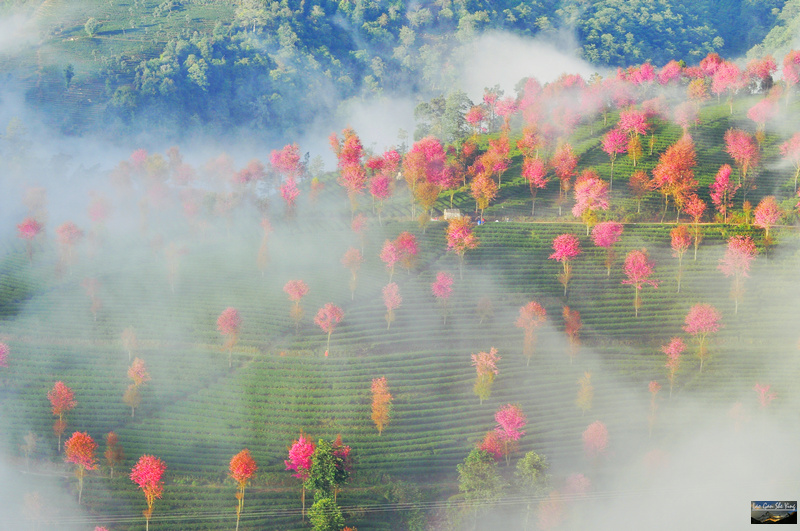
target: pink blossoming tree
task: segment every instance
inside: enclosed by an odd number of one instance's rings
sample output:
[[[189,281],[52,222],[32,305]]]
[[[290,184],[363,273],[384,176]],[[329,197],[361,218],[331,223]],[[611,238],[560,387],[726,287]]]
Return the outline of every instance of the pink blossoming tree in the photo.
[[[166,468],[166,464],[160,459],[151,455],[143,455],[138,461],[131,471],[130,478],[143,492],[146,498],[147,508],[144,512],[146,520],[146,530],[149,530],[149,521],[152,515],[155,500],[161,498],[163,493],[163,483],[162,478]]]
[[[720,261],[718,268],[727,277],[733,277],[733,284],[731,290],[731,297],[735,302],[735,313],[738,313],[738,305],[741,298],[744,293],[743,281],[748,275],[751,263],[757,254],[757,249],[754,242],[750,236],[736,235],[729,239],[725,255]]]
[[[326,356],[329,349],[331,336],[336,327],[343,317],[343,311],[337,306],[331,303],[326,303],[317,313],[314,320],[314,323],[327,333]]]
[[[229,307],[221,313],[217,320],[217,328],[220,333],[227,338],[223,348],[228,350],[229,358],[229,369],[232,365],[232,351],[238,340],[238,336],[242,321],[238,311],[234,307]]]
[[[771,386],[769,385],[761,385],[758,383],[756,383],[753,389],[759,395],[759,399],[760,405],[762,409],[767,407],[777,396],[775,392],[770,393],[769,390]]]
[[[709,334],[717,332],[721,327],[721,315],[715,307],[709,304],[700,303],[691,307],[685,319],[685,323],[683,330],[692,335],[697,343],[697,355],[700,360],[700,372],[702,372],[704,362],[708,357],[708,348],[707,346]]]
[[[290,312],[290,317],[294,320],[296,332],[299,328],[299,325],[305,312],[300,304],[303,297],[308,293],[309,289],[308,285],[302,280],[290,280],[283,286],[283,291],[287,294],[290,301],[294,303]]]
[[[394,310],[398,308],[402,302],[402,298],[399,292],[399,288],[397,284],[392,282],[382,289],[383,298],[387,311],[385,318],[387,325],[387,330],[389,329],[391,324],[395,319]]]
[[[312,440],[301,433],[298,439],[294,441],[290,447],[288,455],[289,459],[284,461],[286,469],[294,472],[292,476],[302,480],[302,514],[304,520],[305,510],[305,485],[306,481],[309,477],[315,446]]]
[[[667,356],[667,361],[665,365],[668,371],[667,378],[670,384],[669,396],[671,398],[677,372],[679,371],[682,353],[686,350],[686,345],[680,337],[673,337],[668,344],[661,347],[661,351]]]
[[[594,460],[606,452],[608,445],[608,432],[605,424],[598,420],[589,425],[582,435],[584,446],[584,451],[587,459]]]
[[[507,404],[499,409],[495,414],[495,420],[497,423],[495,430],[504,447],[504,453],[507,465],[510,463],[510,454],[514,448],[514,444],[526,433],[523,429],[527,423],[527,419],[519,405],[511,404]]]
[[[729,210],[733,207],[733,198],[736,192],[741,187],[737,184],[732,182],[730,178],[732,170],[731,165],[725,164],[720,167],[717,173],[714,181],[710,186],[710,197],[716,209],[722,217],[724,223],[727,223]]]
[[[442,310],[445,324],[447,319],[448,302],[452,292],[453,277],[448,272],[438,272],[435,280],[431,285],[431,290],[439,305],[442,306]]]
[[[781,210],[777,203],[775,196],[766,196],[758,204],[754,211],[754,225],[765,230],[765,241],[770,242],[769,229],[779,221],[782,214]]]
[[[556,260],[562,263],[563,267],[563,273],[558,276],[558,280],[564,287],[564,295],[566,296],[569,281],[572,275],[571,261],[581,253],[580,244],[578,239],[575,235],[567,233],[557,236],[553,241],[552,246],[555,252],[549,256],[549,259]]]
[[[670,231],[671,239],[672,256],[678,258],[679,264],[677,278],[677,292],[680,293],[682,276],[682,258],[691,244],[691,236],[688,229],[685,225],[678,225]]]
[[[630,251],[626,257],[624,268],[627,279],[623,280],[621,284],[628,284],[633,286],[635,290],[634,309],[635,307],[635,316],[638,317],[638,312],[641,305],[640,292],[645,285],[649,285],[655,288],[658,286],[658,281],[650,278],[653,272],[655,266],[654,262],[650,261],[646,249]]]
[[[610,271],[615,259],[615,252],[613,247],[619,240],[623,231],[623,224],[613,221],[602,222],[594,226],[592,230],[592,237],[593,243],[597,246],[605,249],[606,253],[605,264],[607,268],[607,276],[610,276]]]

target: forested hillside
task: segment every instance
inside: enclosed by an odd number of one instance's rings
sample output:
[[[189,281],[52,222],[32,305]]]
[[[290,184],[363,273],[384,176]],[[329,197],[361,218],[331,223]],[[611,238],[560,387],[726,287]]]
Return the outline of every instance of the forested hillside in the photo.
[[[601,68],[652,62],[662,64],[674,59],[694,64],[711,51],[734,57],[760,42],[773,25],[783,2],[742,0],[685,2],[674,0],[520,2],[513,0],[495,2],[438,0],[433,2],[320,1],[96,0],[75,3],[58,0],[32,1],[19,0],[3,5],[4,16],[16,15],[14,25],[25,27],[0,49],[0,71],[11,86],[23,89],[30,104],[46,112],[51,123],[63,131],[74,134],[111,127],[133,133],[146,129],[170,132],[201,126],[213,132],[239,127],[300,132],[313,120],[334,111],[342,100],[372,95],[422,95],[427,99],[452,88],[457,78],[454,55],[460,46],[496,31],[569,43],[565,50]]]

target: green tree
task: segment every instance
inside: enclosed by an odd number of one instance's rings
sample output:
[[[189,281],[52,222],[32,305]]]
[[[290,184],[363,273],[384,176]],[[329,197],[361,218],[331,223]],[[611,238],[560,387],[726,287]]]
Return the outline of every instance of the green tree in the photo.
[[[94,37],[102,24],[102,23],[92,17],[88,19],[84,26],[85,31],[89,37]]]
[[[334,443],[320,438],[312,456],[309,476],[304,485],[308,489],[313,491],[315,500],[332,497],[335,502],[339,487],[346,482],[350,475],[350,468],[349,447],[343,445],[339,436]]]
[[[75,74],[73,65],[70,63],[71,64],[67,64],[63,71],[65,80],[66,87],[69,88],[69,86]]]
[[[312,506],[309,511],[309,518],[314,531],[340,531],[344,526],[344,518],[338,505],[329,497],[324,497],[317,500]]]
[[[459,478],[459,491],[463,494],[466,501],[474,510],[474,518],[476,522],[479,511],[488,507],[499,499],[505,483],[498,470],[495,458],[487,452],[476,448],[472,450],[463,463],[457,466]]]
[[[534,497],[541,496],[548,491],[549,476],[547,472],[549,465],[545,457],[538,454],[534,451],[530,451],[521,459],[517,463],[515,474],[515,484],[527,501],[524,530],[528,528],[528,522],[531,512],[531,507]]]

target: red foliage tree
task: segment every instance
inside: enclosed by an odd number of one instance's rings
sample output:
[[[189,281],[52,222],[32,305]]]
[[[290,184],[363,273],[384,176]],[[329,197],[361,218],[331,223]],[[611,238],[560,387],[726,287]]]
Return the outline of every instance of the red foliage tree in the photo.
[[[288,455],[289,459],[284,461],[287,470],[295,471],[292,476],[302,480],[302,514],[304,520],[305,510],[305,481],[309,478],[315,446],[312,440],[301,433],[298,439],[293,442],[289,450]]]
[[[584,444],[584,451],[587,459],[593,460],[606,452],[608,445],[608,432],[606,426],[600,421],[595,421],[587,427],[582,436]]]
[[[563,267],[563,273],[558,276],[558,280],[564,287],[564,294],[566,297],[568,284],[572,276],[571,261],[581,253],[580,244],[578,239],[575,235],[567,233],[557,236],[553,241],[552,246],[555,252],[549,256],[549,259],[556,260],[562,263]]]
[[[675,337],[671,339],[669,344],[662,346],[661,351],[667,355],[667,361],[665,365],[668,371],[667,377],[670,384],[670,391],[669,396],[671,398],[677,372],[679,371],[682,353],[686,350],[686,346],[680,337]]]
[[[227,337],[224,347],[228,350],[229,356],[229,369],[232,365],[232,348],[236,345],[242,321],[238,311],[234,307],[229,307],[221,313],[217,320],[217,329],[222,335]]]
[[[112,431],[107,433],[105,437],[106,448],[104,455],[106,463],[110,470],[110,476],[113,480],[114,468],[123,461],[125,456],[123,448],[119,443],[118,437],[115,432]]]
[[[479,398],[481,405],[483,400],[489,397],[491,393],[491,389],[495,376],[500,373],[497,367],[497,362],[501,359],[497,354],[497,349],[492,347],[489,352],[481,352],[471,355],[472,360],[472,364],[476,369],[476,380],[473,388],[474,392]]]
[[[497,461],[499,461],[503,455],[504,451],[504,445],[500,438],[497,431],[491,430],[485,434],[484,438],[478,446],[478,449],[485,451],[493,457]]]
[[[326,303],[323,307],[319,309],[313,322],[328,334],[326,348],[326,356],[329,350],[331,336],[337,325],[343,317],[343,311],[337,306],[331,303]]]
[[[450,220],[446,230],[447,248],[455,252],[459,259],[459,264],[460,278],[463,278],[463,271],[464,255],[467,250],[478,248],[479,240],[472,230],[473,225],[467,217],[459,217]]]
[[[78,503],[81,504],[84,475],[86,471],[97,469],[97,460],[95,453],[97,445],[93,439],[86,432],[75,432],[65,443],[65,461],[76,465],[76,473],[79,483]]]
[[[677,280],[678,285],[677,292],[680,293],[682,274],[682,258],[688,249],[691,243],[691,236],[688,229],[685,225],[678,225],[670,231],[671,239],[672,256],[677,257],[679,261]]]
[[[663,218],[666,214],[670,197],[672,197],[679,217],[683,206],[697,187],[697,182],[694,177],[694,170],[697,160],[693,141],[689,135],[684,135],[661,155],[658,163],[653,170],[655,188],[665,197],[665,203]]]
[[[730,178],[732,170],[730,165],[724,163],[717,172],[714,182],[710,186],[710,197],[718,212],[722,215],[724,223],[727,223],[728,213],[733,205],[733,197],[740,186],[732,182]]]
[[[387,324],[387,331],[390,327],[390,324],[395,320],[394,311],[396,309],[402,304],[402,298],[399,292],[399,288],[397,284],[392,282],[382,289],[383,300],[387,310],[385,317]]]
[[[235,496],[238,502],[237,509],[237,517],[236,530],[238,531],[240,516],[243,509],[244,499],[244,493],[247,483],[253,476],[257,470],[257,465],[250,453],[249,449],[244,449],[232,457],[229,466],[229,475],[237,484],[237,491]]]
[[[147,508],[143,513],[146,519],[146,530],[149,530],[149,521],[153,512],[153,506],[156,499],[161,499],[163,492],[163,475],[166,469],[166,464],[160,459],[151,455],[143,455],[132,469],[130,478],[143,492],[146,498]]]
[[[515,326],[523,329],[524,333],[523,354],[527,360],[528,366],[533,355],[537,339],[536,330],[546,322],[547,318],[546,309],[534,300],[525,305],[520,307],[518,319],[515,322]]]
[[[628,284],[633,286],[635,290],[635,298],[634,302],[635,316],[638,317],[638,311],[641,305],[640,296],[639,292],[646,285],[650,285],[656,289],[658,285],[658,280],[649,279],[653,272],[655,265],[649,258],[646,249],[630,251],[626,257],[624,268],[627,279],[623,280],[621,284]]]
[[[372,379],[371,391],[373,396],[372,403],[372,412],[371,417],[377,428],[380,436],[384,427],[388,424],[391,412],[392,396],[389,391],[388,384],[385,377]]]
[[[561,207],[571,186],[571,179],[577,169],[578,157],[574,152],[572,146],[568,143],[564,143],[557,148],[551,160],[551,165],[560,181],[559,210],[559,216],[562,212]]]
[[[608,221],[595,225],[592,230],[592,237],[593,243],[597,246],[605,249],[606,253],[605,264],[607,268],[607,276],[610,276],[610,270],[615,258],[615,252],[613,247],[619,240],[623,231],[623,226],[620,222]]]
[[[575,310],[571,310],[568,306],[564,306],[562,313],[565,328],[565,332],[567,336],[569,349],[568,354],[570,358],[570,364],[572,364],[580,346],[580,330],[582,327],[582,323],[579,311]]]
[[[631,176],[629,180],[629,187],[631,192],[637,203],[637,213],[641,213],[641,204],[644,198],[653,191],[657,187],[657,183],[656,183],[648,177],[647,173],[641,170],[636,170]]]
[[[426,137],[414,143],[415,144],[403,160],[403,174],[411,192],[412,206],[412,217],[416,217],[416,201],[426,202],[426,196],[435,198],[438,194],[445,167],[446,158],[444,150],[439,140],[433,137]]]
[[[395,240],[394,243],[397,249],[399,256],[398,260],[401,266],[409,272],[416,264],[416,257],[419,251],[417,240],[415,235],[407,231],[404,231],[399,234]]]
[[[748,275],[751,263],[757,254],[757,249],[754,242],[750,236],[736,235],[729,239],[727,248],[724,256],[720,261],[718,268],[727,277],[733,277],[733,284],[731,290],[731,297],[735,302],[735,313],[738,313],[738,305],[741,298],[744,293],[743,281]]]
[[[690,309],[685,319],[685,325],[682,329],[694,337],[698,347],[697,354],[700,361],[700,372],[702,372],[703,365],[708,356],[708,349],[707,347],[708,335],[718,331],[722,325],[720,324],[721,315],[715,307],[709,304],[694,304]]]
[[[367,180],[366,170],[361,162],[364,155],[363,147],[358,136],[352,128],[347,128],[342,131],[343,138],[341,141],[334,132],[330,137],[331,146],[338,159],[338,166],[340,174],[337,182],[346,189],[351,205],[351,211],[354,215],[357,204],[357,196],[363,193]]]
[[[77,404],[72,390],[61,381],[57,381],[49,392],[47,396],[51,404],[52,415],[59,417],[54,424],[53,429],[58,438],[58,450],[60,453],[61,443],[61,438],[66,428],[66,423],[63,418],[65,414],[75,408]]]
[[[486,172],[482,172],[472,180],[470,188],[471,194],[475,200],[477,209],[481,211],[481,219],[483,219],[485,210],[493,199],[497,196],[498,190],[498,186],[489,176]]]

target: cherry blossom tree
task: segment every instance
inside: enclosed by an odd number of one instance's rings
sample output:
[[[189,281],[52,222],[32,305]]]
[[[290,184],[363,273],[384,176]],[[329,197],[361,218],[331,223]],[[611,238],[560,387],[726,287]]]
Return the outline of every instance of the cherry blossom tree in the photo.
[[[384,301],[387,311],[385,318],[387,325],[387,330],[389,329],[391,324],[395,319],[394,310],[398,308],[402,302],[402,298],[399,292],[399,286],[394,282],[392,282],[385,286],[382,291]]]
[[[124,402],[131,408],[131,416],[134,418],[135,408],[139,406],[141,402],[141,394],[140,389],[142,385],[151,379],[149,373],[143,360],[137,357],[133,361],[127,372],[128,376],[133,382],[127,389],[123,397]]]
[[[733,198],[740,185],[733,183],[730,178],[732,170],[731,165],[725,164],[720,167],[717,173],[714,181],[710,186],[710,197],[718,212],[722,215],[724,223],[727,223],[728,214],[733,205]]]
[[[229,368],[232,368],[232,351],[238,340],[238,336],[241,326],[242,320],[237,309],[229,307],[220,314],[217,320],[217,329],[222,335],[228,337],[223,348],[227,349],[229,354]]]
[[[538,191],[545,188],[547,184],[545,163],[539,158],[531,158],[527,157],[523,159],[522,175],[529,185],[532,198],[532,206],[531,215],[533,216],[535,212],[535,202]]]
[[[491,393],[491,389],[495,376],[499,374],[497,367],[497,363],[501,358],[497,353],[497,349],[492,347],[489,352],[481,352],[471,355],[472,361],[472,366],[476,367],[476,380],[473,388],[474,392],[479,398],[481,405],[483,400],[489,397]]]
[[[746,81],[739,67],[734,63],[727,61],[723,61],[718,66],[712,77],[711,86],[711,91],[719,98],[721,94],[727,93],[728,97],[727,101],[729,105],[730,114],[733,115],[732,103],[733,105],[733,95],[745,87]]]
[[[58,451],[61,452],[61,438],[66,428],[66,423],[64,420],[64,415],[76,407],[77,401],[75,400],[73,391],[61,381],[57,381],[49,392],[47,396],[51,404],[52,415],[59,417],[54,424],[53,429],[58,438]]]
[[[751,136],[743,130],[737,129],[730,129],[725,132],[724,138],[726,146],[726,151],[734,160],[739,169],[738,184],[744,187],[745,198],[750,187],[750,183],[747,178],[749,170],[758,164],[759,160],[759,152],[758,147]]]
[[[43,229],[42,225],[35,219],[31,217],[26,217],[21,223],[17,225],[18,237],[25,241],[26,251],[30,262],[32,262],[33,250],[32,241],[40,234]]]
[[[419,251],[417,240],[415,235],[405,230],[398,235],[394,242],[396,248],[398,252],[398,261],[402,267],[406,269],[409,273],[412,268],[416,265],[416,257]]]
[[[537,339],[536,330],[546,322],[547,318],[546,309],[534,300],[519,308],[519,318],[515,322],[515,326],[523,329],[524,333],[523,354],[527,360],[528,366],[533,355]]]
[[[64,443],[65,451],[65,461],[76,465],[76,474],[79,483],[78,492],[78,504],[81,505],[82,496],[83,482],[86,471],[97,469],[97,460],[95,453],[97,445],[93,439],[85,432],[76,432]]]
[[[653,272],[655,265],[649,258],[646,249],[630,251],[626,257],[624,268],[627,279],[622,280],[622,284],[628,284],[633,286],[635,290],[635,298],[634,302],[635,316],[638,317],[638,312],[641,304],[639,291],[646,285],[650,285],[656,289],[658,285],[658,281],[650,278]]]
[[[489,176],[486,172],[482,172],[472,180],[470,187],[471,195],[475,199],[477,208],[480,212],[481,219],[483,219],[485,210],[493,199],[498,195],[498,186]]]
[[[628,136],[627,150],[633,161],[633,166],[636,167],[637,157],[641,152],[641,147],[640,136],[647,134],[649,127],[647,120],[647,115],[645,111],[636,109],[632,107],[631,108],[621,111],[619,121],[617,127]]]
[[[99,311],[103,305],[101,300],[99,297],[100,282],[95,278],[85,278],[81,281],[81,285],[84,289],[91,302],[90,310],[93,315],[94,321],[97,321],[97,316]]]
[[[675,60],[671,60],[660,69],[657,77],[660,84],[665,85],[679,80],[681,76],[682,68],[681,64]]]
[[[400,252],[395,242],[387,239],[385,241],[382,249],[380,255],[381,260],[386,264],[386,268],[389,272],[389,281],[391,282],[394,272],[395,266],[400,259]]]
[[[354,294],[357,284],[357,274],[364,260],[360,250],[354,247],[351,247],[346,251],[341,260],[343,266],[350,270],[351,274],[349,285],[351,292],[351,300],[354,300]]]
[[[106,463],[110,470],[110,476],[113,480],[114,471],[115,467],[123,461],[125,456],[123,448],[119,443],[118,437],[116,433],[110,430],[105,436],[106,449],[104,453],[104,456]]]
[[[314,320],[315,324],[328,334],[326,348],[326,357],[329,350],[331,336],[336,327],[343,317],[343,311],[337,306],[331,303],[326,303],[317,313]]]
[[[754,226],[765,229],[765,241],[770,242],[769,229],[779,221],[782,214],[781,210],[777,203],[775,196],[766,196],[758,204],[754,211]]]
[[[604,136],[601,145],[602,149],[609,157],[611,165],[610,176],[610,182],[609,189],[613,189],[613,172],[615,160],[618,154],[625,153],[627,149],[627,136],[625,132],[618,127],[608,131]]]
[[[668,371],[667,377],[670,384],[670,389],[669,396],[671,398],[677,372],[679,371],[682,353],[686,350],[686,346],[680,337],[673,337],[668,344],[661,347],[661,351],[667,356],[667,361],[665,365]]]
[[[595,172],[591,170],[586,170],[577,181],[574,188],[575,202],[572,212],[575,217],[581,217],[586,224],[588,237],[591,226],[596,220],[596,210],[608,210],[610,205],[609,200],[609,187],[608,183],[599,178]]]
[[[605,424],[598,420],[589,425],[582,435],[584,446],[584,451],[587,459],[594,460],[598,457],[606,452],[608,445],[608,432]]]
[[[565,333],[567,336],[569,349],[568,350],[568,354],[570,358],[570,364],[572,364],[580,346],[580,330],[582,327],[582,323],[579,310],[571,310],[568,306],[564,306],[562,313],[565,329]]]
[[[351,230],[358,236],[361,247],[362,255],[364,252],[364,247],[366,236],[366,230],[368,219],[364,214],[359,213],[352,219],[351,224]]]
[[[493,430],[489,430],[485,435],[483,440],[478,445],[478,449],[486,452],[492,456],[497,462],[502,458],[504,450],[504,446],[497,431]]]
[[[448,301],[452,292],[453,277],[449,273],[440,271],[438,272],[435,280],[431,285],[431,290],[438,303],[442,306],[442,310],[444,319],[444,324],[446,325]]]
[[[606,222],[602,222],[594,226],[592,230],[592,237],[593,243],[597,246],[605,249],[606,253],[605,264],[607,268],[607,276],[610,276],[610,270],[615,258],[615,252],[613,247],[619,240],[623,231],[623,224],[611,220]]]
[[[160,459],[151,455],[143,455],[138,461],[131,471],[130,478],[144,493],[147,505],[144,515],[146,519],[146,530],[149,530],[149,521],[152,515],[155,500],[161,498],[163,493],[163,475],[166,469],[166,464]]]
[[[682,128],[684,134],[688,134],[691,126],[696,125],[700,123],[699,116],[699,107],[696,101],[686,101],[676,106],[674,110],[673,121]]]
[[[288,455],[289,459],[284,461],[287,470],[295,471],[292,475],[302,481],[302,514],[303,520],[305,515],[305,482],[309,478],[312,461],[312,456],[315,450],[315,446],[312,440],[306,436],[301,432],[300,436],[291,445]]]
[[[297,197],[301,194],[293,177],[287,177],[280,187],[280,194],[286,204],[287,215],[292,215],[296,206]]]
[[[754,391],[758,392],[760,405],[762,409],[767,407],[777,396],[775,392],[770,393],[769,390],[771,386],[769,385],[763,385],[756,383],[753,389]]]
[[[507,404],[499,409],[495,414],[495,420],[497,423],[495,430],[504,447],[504,453],[507,465],[510,463],[510,454],[515,444],[525,433],[523,429],[527,423],[527,419],[519,405],[513,404]]]
[[[738,313],[738,305],[740,300],[744,293],[743,281],[748,275],[751,263],[757,254],[757,249],[754,242],[750,236],[736,235],[729,239],[727,248],[724,256],[720,261],[718,268],[727,277],[733,277],[733,282],[731,290],[731,297],[735,302],[735,314]]]
[[[237,507],[237,517],[236,530],[238,531],[240,518],[244,502],[244,493],[247,483],[254,475],[258,468],[256,463],[248,449],[244,449],[232,457],[229,466],[229,475],[237,484],[237,491],[235,496],[238,502]]]
[[[685,325],[682,329],[692,335],[697,343],[697,355],[700,360],[700,372],[702,373],[703,364],[708,357],[708,335],[717,332],[721,327],[721,315],[715,307],[709,304],[698,303],[692,306],[689,311],[685,319]]]
[[[412,208],[412,218],[416,216],[416,201],[422,201],[432,205],[441,189],[441,182],[446,162],[446,156],[440,141],[434,137],[430,136],[415,142],[412,148],[403,160],[403,175],[411,192]]]
[[[392,403],[392,395],[390,394],[387,381],[385,377],[372,379],[371,389],[373,397],[372,402],[372,412],[371,417],[377,428],[380,437],[384,428],[388,423],[390,418]]]
[[[582,417],[588,410],[592,409],[592,405],[594,393],[594,389],[591,383],[591,373],[587,371],[578,381],[579,387],[576,400],[577,407],[582,410]]]
[[[467,250],[478,248],[479,240],[472,230],[473,225],[467,217],[459,217],[450,220],[446,231],[447,245],[447,249],[455,252],[459,259],[459,266],[460,278],[463,279],[463,273],[464,255]]]
[[[392,180],[390,176],[384,173],[380,173],[372,177],[369,182],[369,192],[373,197],[373,201],[377,201],[377,205],[375,209],[378,215],[379,224],[382,225],[382,218],[383,202],[392,195]]]
[[[332,148],[338,159],[338,166],[340,174],[337,182],[346,189],[351,206],[351,214],[354,215],[357,205],[357,196],[362,194],[367,182],[366,170],[362,162],[364,151],[359,137],[351,127],[342,131],[343,138],[340,140],[334,132],[329,138]]]
[[[303,317],[304,311],[300,303],[303,297],[308,293],[309,289],[308,285],[302,280],[290,280],[284,285],[283,290],[288,296],[290,301],[295,303],[290,311],[290,315],[295,323],[295,330],[299,330],[299,325]]]
[[[581,253],[580,244],[578,239],[575,235],[567,233],[557,236],[553,241],[552,246],[555,252],[549,256],[549,259],[556,260],[562,263],[563,267],[563,273],[558,276],[558,280],[564,287],[564,295],[566,296],[569,281],[572,275],[571,261]]]
[[[473,127],[473,136],[477,136],[481,129],[481,125],[486,119],[486,113],[485,109],[481,106],[473,106],[465,115],[465,119],[468,124]]]
[[[747,117],[756,123],[757,129],[756,138],[759,144],[763,143],[764,133],[766,123],[774,118],[778,111],[777,103],[774,100],[767,98],[760,100],[752,107],[747,111]]]
[[[796,50],[791,50],[784,56],[783,61],[782,77],[787,86],[787,102],[792,87],[800,82],[800,51]]]

